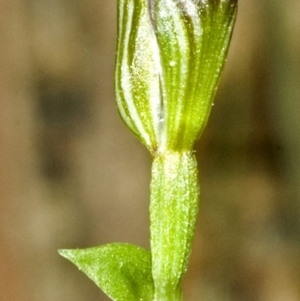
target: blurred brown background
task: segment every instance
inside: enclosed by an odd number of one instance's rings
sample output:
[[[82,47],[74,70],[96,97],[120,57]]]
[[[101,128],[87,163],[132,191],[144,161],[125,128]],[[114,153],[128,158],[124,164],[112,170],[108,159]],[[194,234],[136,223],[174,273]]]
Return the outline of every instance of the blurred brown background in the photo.
[[[89,247],[111,242],[130,242],[149,248],[148,217],[149,181],[151,161],[147,152],[123,125],[117,113],[114,101],[113,80],[116,32],[116,0],[1,0],[0,13],[0,301],[57,301],[108,300],[87,277],[57,254],[57,248]],[[209,123],[198,148],[202,192],[201,209],[190,267],[184,282],[185,301],[300,301],[300,51],[300,0],[240,0],[240,9],[228,60]]]

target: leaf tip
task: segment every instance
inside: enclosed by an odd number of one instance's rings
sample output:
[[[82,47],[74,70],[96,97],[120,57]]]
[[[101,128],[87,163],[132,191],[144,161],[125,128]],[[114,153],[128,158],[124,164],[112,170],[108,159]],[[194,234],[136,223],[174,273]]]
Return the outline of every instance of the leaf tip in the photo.
[[[60,255],[65,258],[71,261],[74,261],[71,259],[73,259],[75,254],[73,253],[77,251],[76,250],[68,249],[59,249],[58,251],[59,255]]]

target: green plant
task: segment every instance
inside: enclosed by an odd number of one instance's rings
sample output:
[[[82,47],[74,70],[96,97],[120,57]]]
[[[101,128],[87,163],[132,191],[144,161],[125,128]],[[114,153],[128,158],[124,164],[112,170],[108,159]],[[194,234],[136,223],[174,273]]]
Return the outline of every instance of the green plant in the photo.
[[[180,285],[187,268],[198,210],[199,189],[197,165],[194,148],[207,122],[230,40],[237,9],[237,0],[118,0],[118,44],[116,64],[116,95],[119,112],[125,123],[137,137],[149,150],[153,158],[151,188],[150,212],[151,252],[129,244],[113,244],[81,250],[61,250],[60,254],[70,260],[92,279],[108,296],[117,301],[178,301],[182,299]]]

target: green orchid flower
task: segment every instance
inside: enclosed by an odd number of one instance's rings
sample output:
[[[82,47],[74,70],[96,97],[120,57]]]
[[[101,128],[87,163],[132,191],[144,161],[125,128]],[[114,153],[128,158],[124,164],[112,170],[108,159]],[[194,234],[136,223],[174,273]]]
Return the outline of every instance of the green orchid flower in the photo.
[[[180,285],[187,268],[195,227],[199,204],[199,187],[197,161],[195,155],[194,146],[205,128],[225,61],[237,11],[237,0],[118,0],[118,33],[115,82],[117,106],[121,117],[128,127],[149,150],[153,158],[151,186],[150,211],[151,252],[126,244],[112,244],[100,247],[80,250],[62,250],[60,254],[70,260],[84,272],[105,292],[115,301],[180,301],[182,297]]]

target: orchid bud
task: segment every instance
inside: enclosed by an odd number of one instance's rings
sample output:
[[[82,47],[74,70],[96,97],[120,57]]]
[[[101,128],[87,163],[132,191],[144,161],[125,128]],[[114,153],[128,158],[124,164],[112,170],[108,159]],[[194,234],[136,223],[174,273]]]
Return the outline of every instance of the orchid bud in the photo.
[[[133,132],[148,148],[152,152],[178,151],[191,150],[201,134],[206,124],[224,63],[229,44],[237,9],[237,0],[119,0],[118,9],[118,52],[116,64],[116,85],[117,103],[121,117],[127,125]]]

